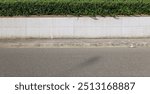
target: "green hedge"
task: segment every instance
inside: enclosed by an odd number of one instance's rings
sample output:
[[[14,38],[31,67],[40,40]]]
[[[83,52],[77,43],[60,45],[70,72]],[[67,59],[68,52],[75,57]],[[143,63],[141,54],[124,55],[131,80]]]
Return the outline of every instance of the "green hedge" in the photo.
[[[0,16],[24,16],[39,15],[37,16],[44,15],[67,15],[84,16],[82,15],[94,16],[98,15],[103,16],[110,16],[127,15],[150,15],[150,3],[138,2],[131,2],[133,3],[125,2],[61,2],[49,1],[44,2],[40,1],[24,2],[19,1],[15,2],[0,2]]]

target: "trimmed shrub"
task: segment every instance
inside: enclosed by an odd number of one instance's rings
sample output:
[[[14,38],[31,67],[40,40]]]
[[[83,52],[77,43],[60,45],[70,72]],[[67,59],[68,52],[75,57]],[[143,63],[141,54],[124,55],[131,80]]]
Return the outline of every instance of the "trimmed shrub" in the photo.
[[[138,2],[85,2],[87,1],[81,2],[67,2],[43,1],[19,1],[15,2],[0,2],[0,16],[25,16],[38,15],[36,16],[45,15],[67,15],[82,16],[86,15],[87,16],[98,16],[96,15],[103,16],[110,16],[127,15],[150,15],[150,3]]]

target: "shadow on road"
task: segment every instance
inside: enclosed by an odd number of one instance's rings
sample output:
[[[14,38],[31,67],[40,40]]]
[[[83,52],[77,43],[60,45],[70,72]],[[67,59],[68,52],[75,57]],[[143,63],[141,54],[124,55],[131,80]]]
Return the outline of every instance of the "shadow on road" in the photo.
[[[94,65],[98,63],[97,61],[99,61],[100,57],[96,57],[98,56],[90,58],[84,62],[77,65],[69,69],[64,71],[59,74],[53,76],[61,77],[65,77],[70,76],[70,74],[74,73],[73,72],[78,70],[79,71],[90,66]]]

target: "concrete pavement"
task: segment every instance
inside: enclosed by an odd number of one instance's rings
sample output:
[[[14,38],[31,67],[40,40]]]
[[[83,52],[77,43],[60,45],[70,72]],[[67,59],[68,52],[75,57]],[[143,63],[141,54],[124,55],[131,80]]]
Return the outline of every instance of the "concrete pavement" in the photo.
[[[134,77],[140,76],[141,77],[146,76],[150,76],[150,49],[148,48],[123,48],[120,47],[116,48],[65,48],[0,48],[0,76],[4,76],[6,77],[10,76],[12,77],[19,76],[28,77],[26,76],[35,77],[35,76],[42,77],[94,77],[115,77],[113,76],[121,77],[125,77],[129,76]]]

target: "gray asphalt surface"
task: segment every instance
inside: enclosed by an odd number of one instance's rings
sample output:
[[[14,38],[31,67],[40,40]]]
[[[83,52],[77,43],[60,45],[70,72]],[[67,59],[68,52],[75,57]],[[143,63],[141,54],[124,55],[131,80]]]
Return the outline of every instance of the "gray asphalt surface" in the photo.
[[[15,76],[20,77],[24,76],[25,77],[29,76],[32,77],[36,76],[41,77],[72,77],[104,77],[117,77],[130,77],[128,76],[135,77],[139,76],[141,77],[146,76],[150,76],[150,49],[148,48],[74,48],[42,48],[7,48],[1,48],[0,51],[0,76],[4,76],[8,77],[9,76],[13,77]]]

